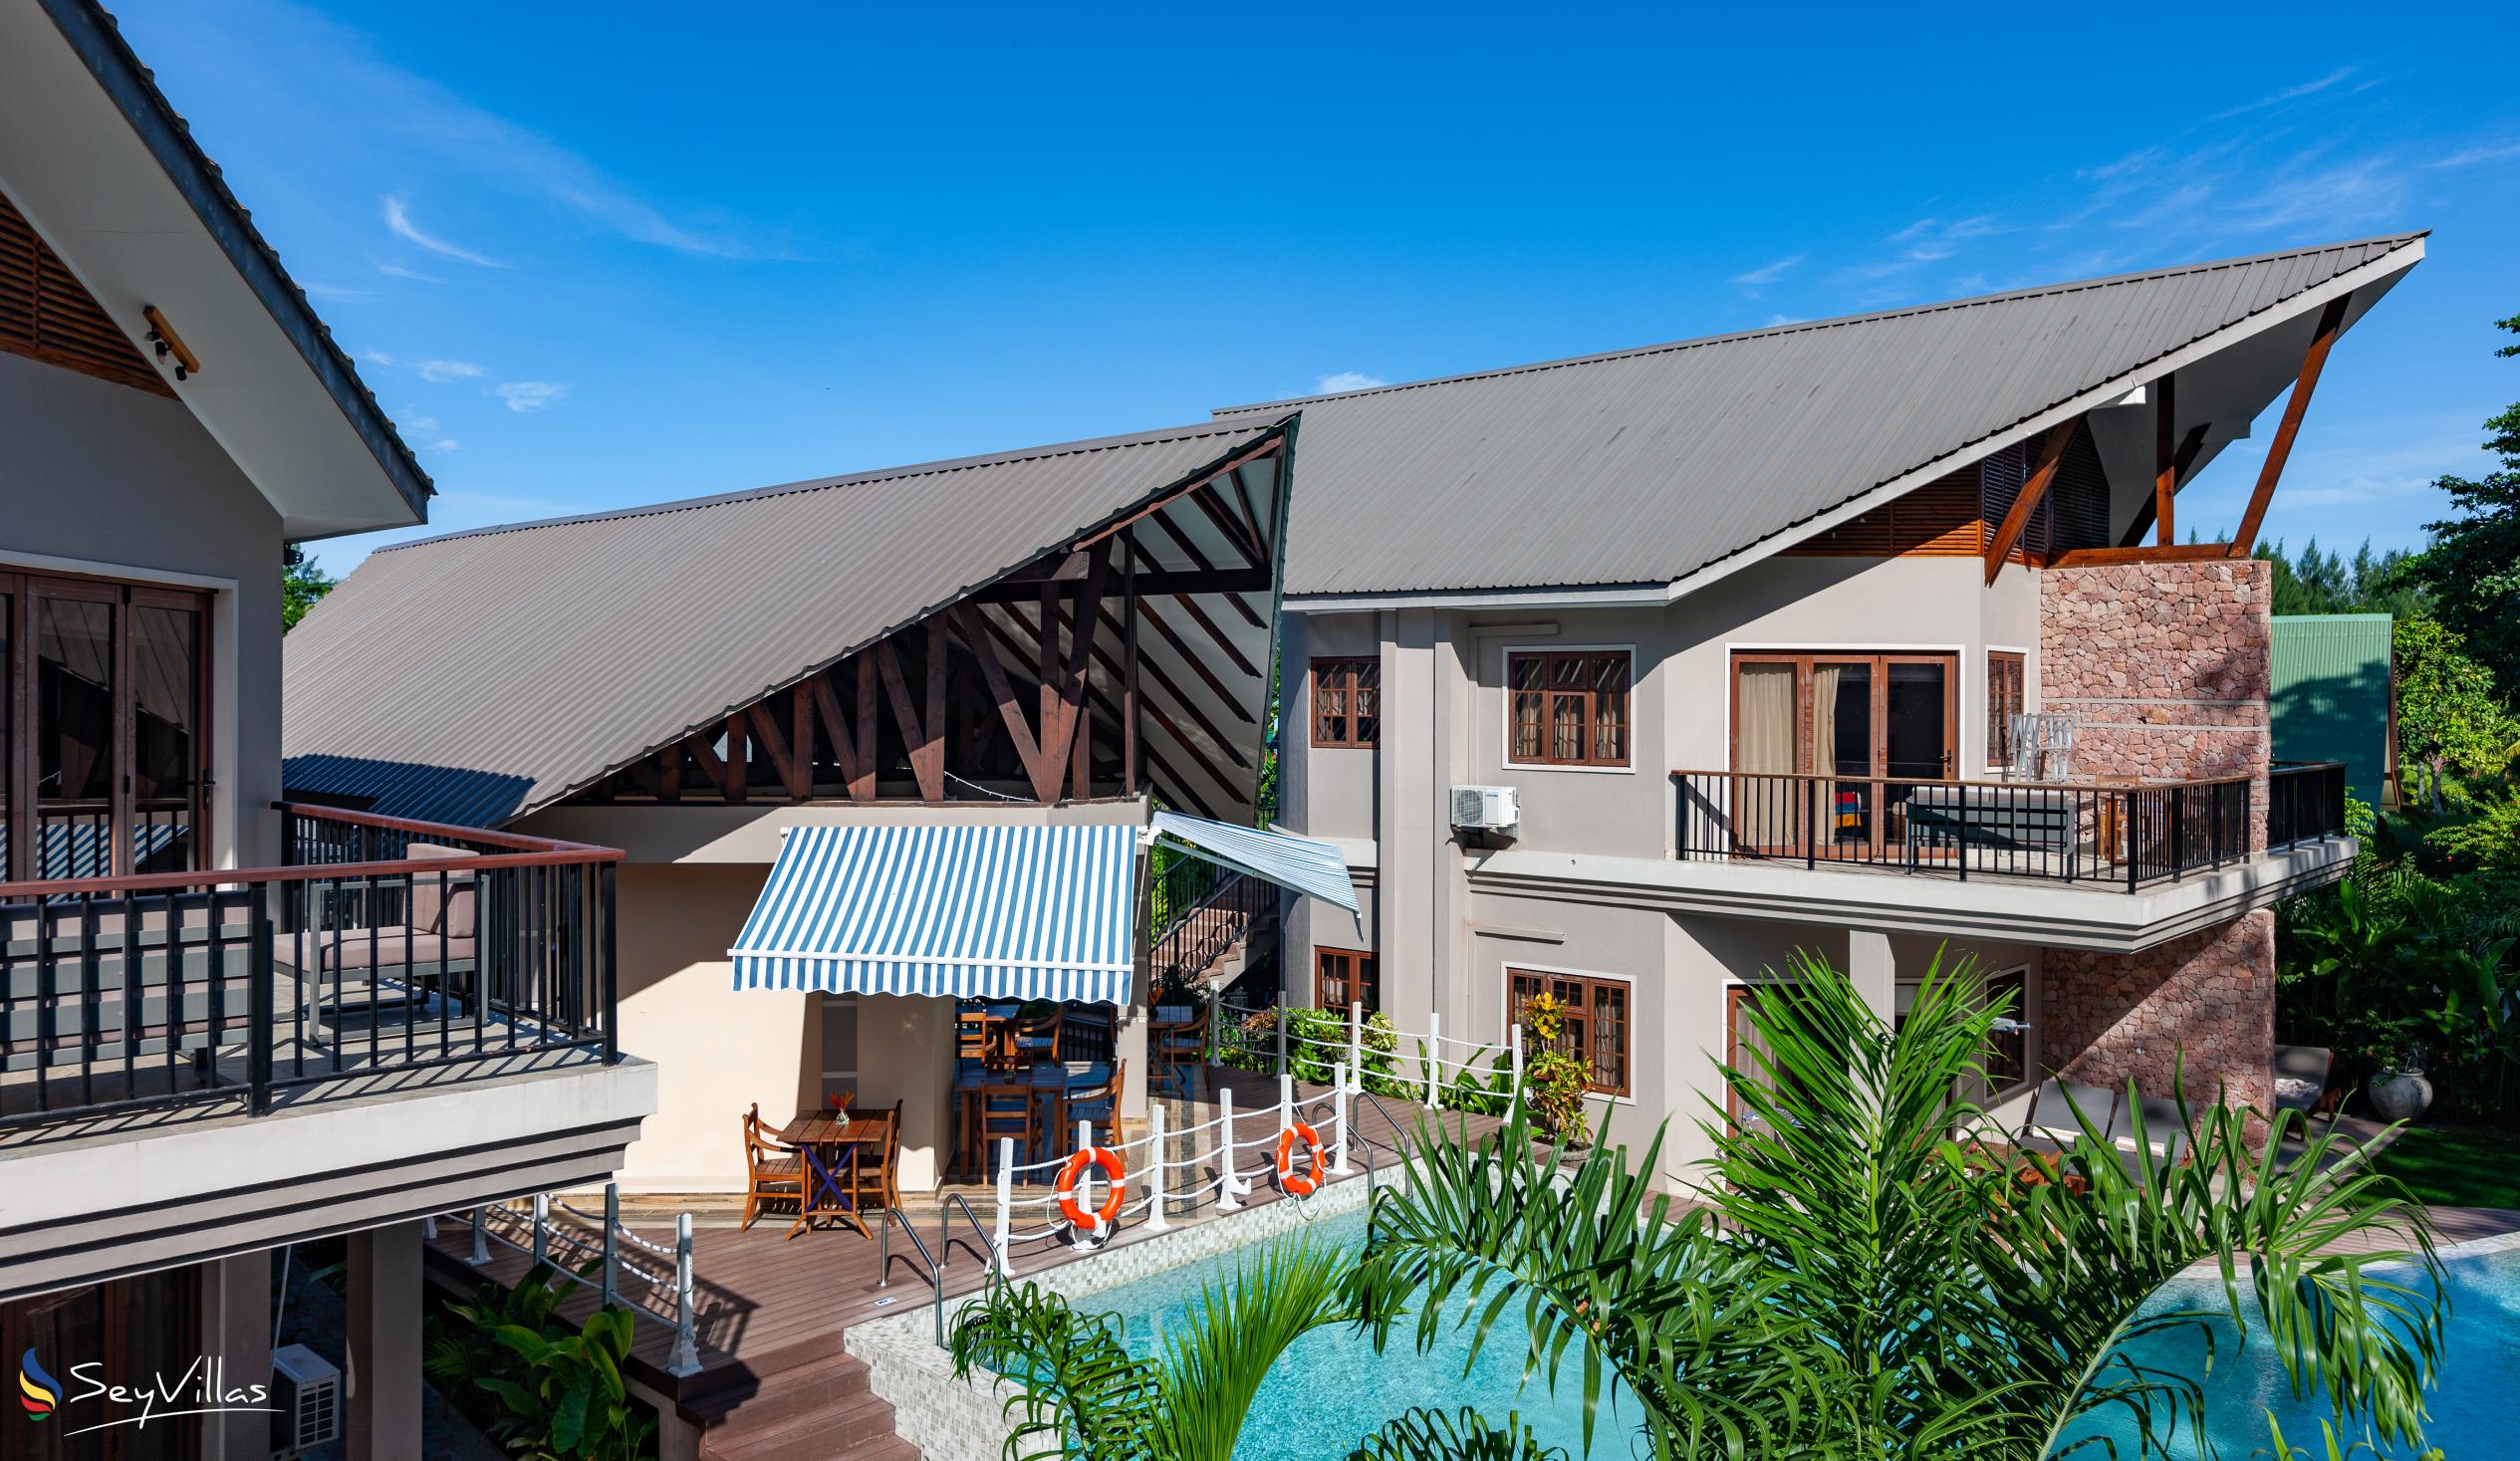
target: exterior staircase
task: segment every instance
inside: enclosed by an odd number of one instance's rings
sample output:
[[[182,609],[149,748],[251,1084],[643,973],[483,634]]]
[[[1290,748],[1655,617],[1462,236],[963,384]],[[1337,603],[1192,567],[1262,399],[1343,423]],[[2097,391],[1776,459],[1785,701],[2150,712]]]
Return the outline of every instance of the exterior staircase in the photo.
[[[684,1417],[703,1427],[699,1455],[705,1461],[917,1461],[919,1450],[895,1434],[893,1407],[872,1391],[867,1364],[841,1351],[837,1335],[823,1339],[814,1352],[769,1373],[755,1367],[729,1372],[726,1385],[683,1397],[679,1407]]]
[[[1200,981],[1217,990],[1230,985],[1247,969],[1252,952],[1275,926],[1280,895],[1276,885],[1246,874],[1221,870],[1206,862],[1178,862],[1159,879],[1155,896],[1158,924],[1151,942],[1148,968],[1152,983]]]

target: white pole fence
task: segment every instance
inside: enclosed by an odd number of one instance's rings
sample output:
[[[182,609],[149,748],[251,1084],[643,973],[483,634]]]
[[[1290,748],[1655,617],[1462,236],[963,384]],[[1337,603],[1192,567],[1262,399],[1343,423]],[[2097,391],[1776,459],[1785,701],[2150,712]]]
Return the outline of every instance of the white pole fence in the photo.
[[[690,1213],[677,1214],[674,1241],[670,1246],[645,1239],[620,1222],[618,1186],[607,1184],[603,1213],[591,1213],[539,1193],[522,1210],[508,1202],[483,1203],[468,1212],[474,1267],[490,1264],[492,1243],[527,1256],[530,1264],[549,1263],[564,1279],[597,1294],[602,1304],[627,1308],[634,1317],[670,1327],[674,1334],[666,1370],[677,1377],[698,1373],[692,1224]],[[624,1246],[670,1262],[670,1273],[658,1274],[623,1255]],[[625,1300],[621,1285],[626,1277],[641,1286],[636,1300]],[[591,1259],[600,1265],[600,1278],[591,1280],[575,1271]],[[554,1207],[580,1220],[575,1224],[554,1222]],[[424,1236],[435,1237],[433,1218],[424,1227]]]
[[[1358,1171],[1354,1122],[1367,1089],[1429,1108],[1441,1107],[1464,1085],[1508,1112],[1519,1099],[1523,1066],[1520,1025],[1510,1026],[1504,1050],[1445,1036],[1435,1015],[1422,1036],[1371,1026],[1362,1002],[1350,1005],[1340,1041],[1297,1031],[1283,1008],[1270,1013],[1220,1005],[1214,1025],[1231,1056],[1269,1068],[1276,1078],[1275,1101],[1264,1110],[1238,1110],[1234,1089],[1218,1087],[1211,1118],[1175,1129],[1173,1115],[1160,1100],[1151,1106],[1145,1134],[1096,1149],[1090,1125],[1079,1122],[1075,1150],[1101,1149],[1120,1157],[1125,1197],[1113,1221],[1080,1230],[1060,1208],[1063,1196],[1091,1215],[1110,1201],[1110,1191],[1100,1167],[1086,1166],[1067,1195],[1054,1187],[1074,1152],[1052,1152],[1037,1160],[1019,1161],[1014,1138],[1001,1138],[995,1145],[993,1242],[1000,1273],[1021,1245],[1063,1241],[1075,1246],[1097,1245],[1128,1225],[1159,1233],[1202,1207],[1220,1214],[1241,1210],[1258,1183],[1277,1182],[1277,1146],[1299,1123],[1313,1129],[1323,1148],[1307,1157],[1290,1151],[1290,1164],[1326,1182]],[[1328,1073],[1330,1091],[1306,1100],[1297,1091],[1296,1066]],[[1417,1068],[1401,1075],[1399,1045],[1415,1039]],[[1380,1057],[1386,1070],[1369,1078],[1368,1063]]]

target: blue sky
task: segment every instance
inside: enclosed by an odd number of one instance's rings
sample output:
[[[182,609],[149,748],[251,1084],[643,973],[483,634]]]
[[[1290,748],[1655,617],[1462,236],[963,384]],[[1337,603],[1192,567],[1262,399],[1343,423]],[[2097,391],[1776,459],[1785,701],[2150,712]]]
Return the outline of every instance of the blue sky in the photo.
[[[2248,9],[1944,11],[1922,23],[1879,8],[1747,7],[1714,19],[1652,9],[1441,7],[692,7],[124,0],[124,27],[439,482],[432,532],[1201,419],[1213,406],[1374,380],[1398,380],[2409,227],[2431,227],[2430,257],[2341,348],[2320,390],[2266,535],[2411,546],[2441,505],[2434,475],[2482,470],[2480,420],[2520,396],[2520,363],[2494,361],[2492,320],[2520,313],[2520,13],[2508,5]],[[2257,459],[2243,442],[2182,497],[2181,527],[2235,522]],[[339,572],[380,539],[318,545]]]

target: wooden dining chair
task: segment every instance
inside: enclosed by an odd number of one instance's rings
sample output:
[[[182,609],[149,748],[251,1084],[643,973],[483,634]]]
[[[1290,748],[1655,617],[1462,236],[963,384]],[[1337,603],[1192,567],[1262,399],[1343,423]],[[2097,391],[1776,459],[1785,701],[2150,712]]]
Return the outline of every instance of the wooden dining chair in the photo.
[[[769,1136],[760,1117],[757,1101],[741,1119],[748,1179],[741,1228],[748,1231],[765,1203],[773,1201],[793,1202],[802,1207],[806,1188],[803,1157]]]
[[[1063,1059],[1067,1018],[1064,1012],[1055,1011],[1050,1014],[1015,1025],[1011,1030],[1011,1045],[1017,1066],[1026,1067],[1046,1061],[1054,1062]]]
[[[1063,1138],[1068,1136],[1080,1122],[1090,1123],[1101,1144],[1117,1144],[1118,1101],[1125,1087],[1127,1063],[1124,1059],[1115,1066],[1112,1076],[1102,1085],[1067,1093],[1063,1107]]]
[[[992,1085],[978,1088],[974,1093],[980,1148],[979,1168],[984,1175],[992,1174],[997,1144],[1002,1137],[1015,1139],[1018,1164],[1032,1160],[1040,1139],[1040,1116],[1036,1089],[1029,1085]]]
[[[1206,1036],[1212,1009],[1200,1007],[1187,1022],[1152,1027],[1153,1044],[1150,1072],[1152,1094],[1189,1098],[1194,1095],[1196,1073],[1204,1061]]]
[[[882,1122],[881,1134],[860,1145],[848,1182],[851,1202],[863,1212],[870,1204],[878,1208],[898,1207],[897,1173],[902,1104],[897,1100],[889,1108],[862,1112],[858,1119]]]

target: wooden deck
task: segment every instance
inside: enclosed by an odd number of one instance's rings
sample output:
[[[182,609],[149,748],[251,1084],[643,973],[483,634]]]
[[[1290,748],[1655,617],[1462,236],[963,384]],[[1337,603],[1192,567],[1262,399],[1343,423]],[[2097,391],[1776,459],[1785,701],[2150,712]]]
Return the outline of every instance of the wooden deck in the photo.
[[[843,1357],[840,1334],[857,1323],[926,1309],[936,1300],[927,1264],[896,1225],[890,1233],[888,1270],[878,1266],[884,1245],[851,1230],[831,1227],[786,1238],[790,1217],[769,1214],[748,1230],[695,1223],[694,1264],[700,1373],[678,1379],[665,1372],[672,1339],[671,1259],[625,1245],[624,1261],[655,1274],[669,1286],[655,1295],[627,1274],[620,1285],[624,1300],[669,1322],[638,1322],[631,1375],[703,1428],[724,1425],[752,1408],[777,1409],[782,1377],[818,1371]],[[488,1265],[471,1267],[471,1227],[461,1215],[440,1221],[427,1263],[432,1281],[468,1297],[481,1280],[515,1283],[531,1266],[527,1255],[493,1241]],[[950,1236],[941,1258],[946,1298],[979,1289],[986,1275],[987,1237],[955,1208],[921,1199],[910,1213],[923,1243],[936,1252],[940,1227]],[[1427,1112],[1421,1106],[1387,1098],[1355,1103],[1356,1135],[1377,1148],[1376,1162],[1387,1169],[1401,1140]],[[1241,1140],[1255,1140],[1274,1128],[1275,1079],[1215,1068],[1210,1087],[1233,1090]],[[1096,1251],[1038,1239],[1014,1245],[1011,1268],[1019,1278],[1088,1258]],[[673,1227],[627,1215],[631,1231],[670,1250]],[[983,1190],[960,1187],[984,1227],[993,1217],[993,1197]],[[599,1229],[554,1207],[553,1218],[593,1245]],[[1496,1117],[1442,1116],[1481,1135],[1501,1124]],[[1170,1216],[1173,1227],[1214,1219],[1212,1206]],[[563,1314],[582,1318],[595,1299],[583,1292],[563,1304]],[[1256,1182],[1245,1208],[1283,1199]],[[1114,1245],[1144,1238],[1141,1219],[1124,1226]],[[1304,1087],[1299,1100],[1328,1100],[1328,1088]],[[1366,1162],[1359,1152],[1349,1181],[1365,1180]],[[1203,1102],[1184,1119],[1205,1121],[1214,1111]],[[1265,1155],[1255,1150],[1242,1158],[1246,1176]],[[505,1230],[521,1241],[522,1227]]]

